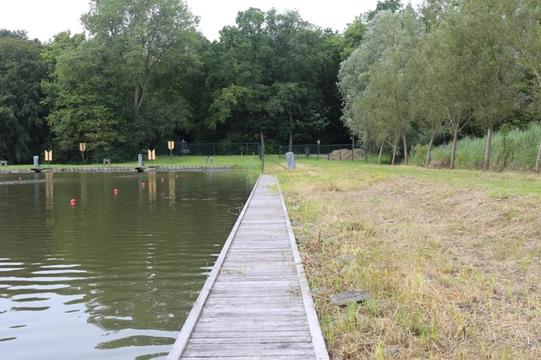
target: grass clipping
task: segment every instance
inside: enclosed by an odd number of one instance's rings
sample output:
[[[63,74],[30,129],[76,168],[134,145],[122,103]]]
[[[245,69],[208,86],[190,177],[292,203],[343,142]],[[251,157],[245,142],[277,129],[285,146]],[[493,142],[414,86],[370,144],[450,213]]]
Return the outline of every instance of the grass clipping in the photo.
[[[541,359],[540,234],[541,205],[538,197],[514,196],[495,198],[487,192],[457,187],[409,177],[377,176],[350,169],[330,175],[322,170],[299,171],[280,174],[280,180],[301,252],[331,359]],[[362,304],[351,303],[344,307],[333,306],[328,299],[330,295],[351,289],[365,289],[373,299]]]

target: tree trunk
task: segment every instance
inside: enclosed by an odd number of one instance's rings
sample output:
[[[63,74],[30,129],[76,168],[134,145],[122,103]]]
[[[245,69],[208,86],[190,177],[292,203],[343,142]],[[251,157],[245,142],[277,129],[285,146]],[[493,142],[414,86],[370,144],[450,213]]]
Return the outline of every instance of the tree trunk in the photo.
[[[293,122],[292,113],[290,110],[289,114],[290,126],[289,143],[289,146],[288,151],[291,152],[292,152],[293,138]]]
[[[381,165],[381,161],[383,149],[384,143],[382,142],[380,146],[378,158],[378,165]]]
[[[454,169],[455,167],[456,150],[457,146],[458,138],[458,132],[459,130],[457,126],[454,127],[454,132],[452,148],[450,164],[450,169]]]
[[[540,168],[541,158],[541,140],[539,144],[538,151],[536,161],[535,168],[535,172],[539,172]]]
[[[261,153],[262,169],[262,174],[264,171],[265,151],[265,147],[264,136],[263,132],[260,128],[261,149]]]
[[[391,146],[393,147],[392,160],[391,165],[395,165],[396,151],[396,143]]]
[[[260,130],[260,141],[263,153],[264,151],[265,153],[265,147],[264,134],[262,130]]]
[[[404,153],[404,165],[408,165],[408,157],[407,142],[406,137],[407,136],[403,135],[403,139]]]
[[[369,161],[369,152],[367,148],[364,152],[365,162],[368,163]]]
[[[428,167],[430,163],[431,159],[431,153],[433,145],[434,137],[435,137],[435,133],[433,133],[430,140],[428,147],[427,154],[425,162],[425,167]]]
[[[492,125],[488,127],[487,134],[485,151],[485,155],[484,159],[483,168],[484,171],[488,171],[489,169],[490,152],[491,148],[491,141],[493,128]]]

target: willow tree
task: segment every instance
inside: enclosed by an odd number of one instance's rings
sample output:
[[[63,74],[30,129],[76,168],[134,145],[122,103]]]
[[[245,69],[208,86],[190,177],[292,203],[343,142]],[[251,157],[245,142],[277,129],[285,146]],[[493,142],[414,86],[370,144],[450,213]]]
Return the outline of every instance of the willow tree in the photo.
[[[379,129],[388,129],[392,147],[396,150],[399,140],[403,142],[404,158],[404,164],[408,163],[407,137],[414,114],[414,109],[413,105],[416,91],[416,80],[409,69],[409,64],[413,55],[413,51],[418,45],[420,37],[423,31],[423,24],[417,18],[412,8],[409,6],[396,14],[389,11],[380,12],[369,22],[365,38],[360,48],[352,53],[342,64],[339,74],[339,86],[344,99],[344,111],[343,120],[346,126],[360,136],[367,134],[376,127],[370,125],[367,121],[385,121],[389,125],[377,127]],[[378,118],[382,114],[380,108],[385,108],[391,115]],[[370,97],[362,94],[370,87]]]
[[[416,100],[418,114],[421,120],[431,131],[431,145],[436,131],[442,122],[442,117],[446,124],[446,128],[453,137],[450,164],[451,169],[455,168],[456,149],[460,132],[473,116],[471,103],[474,80],[473,72],[477,70],[471,65],[470,52],[467,42],[455,33],[461,28],[459,22],[460,14],[454,7],[446,12],[445,17],[439,18],[439,23],[428,33],[423,36],[421,44],[411,67],[418,77],[419,94]],[[427,163],[430,159],[430,150],[427,154]]]
[[[466,45],[468,51],[464,54],[463,59],[467,64],[472,82],[471,103],[476,122],[486,129],[486,142],[483,169],[489,170],[492,135],[495,127],[512,114],[519,106],[519,96],[517,85],[520,81],[521,72],[518,66],[516,52],[503,34],[508,31],[506,2],[498,0],[474,0],[464,3],[458,16],[454,33],[458,40]]]
[[[505,19],[509,30],[503,34],[516,51],[518,55],[517,59],[520,66],[527,72],[529,80],[527,82],[530,93],[530,106],[532,111],[536,113],[541,113],[541,4],[536,0],[504,0],[507,5]],[[541,161],[541,142],[540,140],[535,167],[535,171],[539,172]]]
[[[445,112],[442,106],[442,97],[445,95],[441,92],[444,85],[440,78],[441,59],[434,50],[434,47],[430,46],[427,37],[431,36],[428,34],[423,37],[422,45],[414,55],[410,64],[410,70],[413,76],[417,77],[417,92],[414,101],[414,113],[420,128],[429,138],[428,146],[425,163],[425,167],[430,164],[432,151],[435,137],[441,130],[445,121]]]

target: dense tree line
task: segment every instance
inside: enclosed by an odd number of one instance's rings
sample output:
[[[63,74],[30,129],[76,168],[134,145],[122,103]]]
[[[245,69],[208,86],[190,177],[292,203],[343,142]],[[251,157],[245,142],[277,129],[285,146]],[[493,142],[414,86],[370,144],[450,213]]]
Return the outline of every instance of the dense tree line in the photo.
[[[484,169],[489,170],[492,133],[500,127],[526,126],[539,119],[541,58],[541,3],[536,0],[426,0],[417,13],[410,5],[404,8],[400,6],[376,13],[366,25],[366,31],[361,45],[340,65],[339,86],[344,99],[344,123],[361,138],[367,147],[391,150],[394,164],[400,141],[405,164],[408,160],[408,150],[412,141],[429,143],[426,163],[430,163],[430,153],[436,138],[444,139],[449,138],[452,142],[452,153],[450,167],[454,169],[457,141],[466,126],[472,134],[486,137]]]
[[[304,21],[296,11],[278,12],[274,10],[266,12],[251,8],[238,13],[236,26],[228,26],[221,31],[220,40],[211,42],[195,30],[199,20],[191,12],[183,0],[154,0],[144,1],[120,0],[90,1],[90,10],[81,17],[86,34],[59,33],[47,44],[28,39],[24,31],[3,31],[0,35],[0,156],[14,162],[28,162],[32,155],[41,154],[44,148],[55,148],[55,161],[79,161],[78,143],[85,141],[89,157],[97,161],[104,156],[117,160],[130,159],[143,150],[168,140],[180,140],[210,142],[259,142],[270,147],[269,151],[276,151],[279,145],[296,142],[338,142],[347,140],[349,133],[340,120],[340,97],[336,86],[338,65],[346,42],[341,34],[319,28]]]
[[[238,13],[235,26],[223,27],[218,41],[211,42],[196,30],[198,20],[183,1],[173,0],[93,0],[87,13],[81,16],[86,34],[58,33],[48,44],[28,39],[24,31],[0,30],[0,157],[15,162],[26,162],[45,148],[55,148],[55,161],[78,161],[78,142],[86,142],[90,158],[133,159],[134,154],[168,140],[179,140],[228,143],[258,141],[272,153],[281,145],[297,143],[346,143],[353,134],[366,151],[390,152],[393,164],[401,153],[406,164],[409,148],[418,143],[430,144],[426,162],[430,162],[430,150],[434,143],[445,140],[452,142],[454,151],[458,139],[465,134],[487,135],[485,166],[489,167],[491,133],[503,126],[525,126],[538,119],[541,108],[541,7],[536,0],[426,0],[419,9],[403,6],[399,0],[379,1],[375,9],[354,18],[342,34],[307,23],[296,11],[276,12],[251,8]]]

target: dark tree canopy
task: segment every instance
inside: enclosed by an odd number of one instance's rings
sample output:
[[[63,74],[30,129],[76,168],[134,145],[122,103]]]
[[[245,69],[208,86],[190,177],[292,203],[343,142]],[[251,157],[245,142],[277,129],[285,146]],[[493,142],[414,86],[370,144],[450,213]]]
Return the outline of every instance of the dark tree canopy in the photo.
[[[42,95],[41,83],[47,76],[47,68],[41,55],[42,45],[37,42],[26,40],[25,32],[21,31],[13,32],[2,30],[0,37],[0,157],[12,161],[30,161],[32,156],[41,151],[40,147],[46,139],[48,131],[43,118],[45,116],[44,109],[41,105]]]

